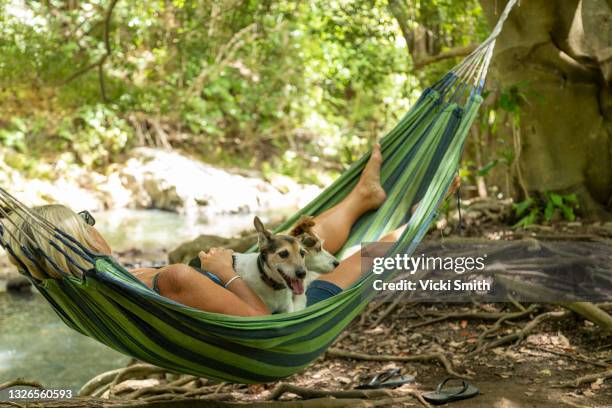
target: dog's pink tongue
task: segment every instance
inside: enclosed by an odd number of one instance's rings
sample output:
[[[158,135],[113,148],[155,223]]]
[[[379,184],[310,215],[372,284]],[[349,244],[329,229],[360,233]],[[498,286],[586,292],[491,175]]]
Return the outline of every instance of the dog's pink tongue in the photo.
[[[300,279],[291,279],[291,284],[292,292],[296,295],[300,295],[304,293],[303,281]]]

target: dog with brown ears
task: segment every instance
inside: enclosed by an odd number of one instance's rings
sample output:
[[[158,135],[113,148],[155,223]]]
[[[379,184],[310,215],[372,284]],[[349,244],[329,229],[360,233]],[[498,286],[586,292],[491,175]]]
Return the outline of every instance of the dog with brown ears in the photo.
[[[325,274],[334,270],[340,264],[336,257],[324,249],[324,241],[319,237],[314,228],[316,223],[313,217],[309,216],[302,216],[290,231],[289,235],[296,237],[307,251],[306,260],[307,273],[304,279],[304,287],[307,289],[311,282],[317,278],[320,274]],[[306,306],[306,298],[305,294],[297,294],[293,293],[293,308],[295,311],[304,309]]]
[[[258,217],[254,217],[254,224],[258,237],[259,253],[234,253],[234,268],[236,272],[245,282],[261,299],[272,313],[294,312],[293,301],[293,296],[303,296],[305,291],[304,279],[307,275],[306,259],[308,252],[297,237],[283,234],[275,234],[267,229]]]
[[[309,216],[302,216],[290,231],[289,235],[296,237],[301,243],[307,251],[306,262],[306,266],[309,272],[321,274],[329,273],[340,264],[336,257],[324,249],[324,242],[316,233],[314,229],[316,223],[313,217]]]
[[[339,263],[336,258],[323,248],[324,241],[314,232],[315,220],[311,217],[303,216],[294,226],[288,234],[275,234],[267,229],[258,217],[254,217],[254,225],[257,233],[259,251],[255,253],[233,253],[233,266],[235,271],[266,305],[271,313],[279,313],[290,312],[303,309],[306,304],[305,292],[309,284],[321,274],[331,272]],[[199,258],[194,258],[190,265],[199,269],[200,265]]]

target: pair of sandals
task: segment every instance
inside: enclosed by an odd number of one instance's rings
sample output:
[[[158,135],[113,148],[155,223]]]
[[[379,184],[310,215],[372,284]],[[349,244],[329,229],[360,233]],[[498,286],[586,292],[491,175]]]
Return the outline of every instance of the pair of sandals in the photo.
[[[479,389],[470,384],[465,380],[456,379],[449,377],[438,384],[435,391],[424,393],[422,396],[426,401],[435,405],[439,405],[455,401],[473,397],[479,394]],[[412,383],[416,380],[414,376],[400,374],[400,369],[396,368],[376,375],[368,382],[360,385],[355,389],[368,389],[395,388],[405,384]],[[446,386],[451,380],[461,380],[461,386]]]

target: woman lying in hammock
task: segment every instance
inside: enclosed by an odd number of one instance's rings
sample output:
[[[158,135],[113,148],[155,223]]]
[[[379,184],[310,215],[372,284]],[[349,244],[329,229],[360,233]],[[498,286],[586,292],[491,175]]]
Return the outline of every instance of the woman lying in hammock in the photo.
[[[174,264],[159,268],[140,268],[129,271],[147,286],[153,289],[153,280],[160,294],[182,304],[206,311],[239,316],[253,316],[271,314],[262,301],[241,279],[233,279],[237,276],[232,265],[232,250],[213,248],[208,253],[200,252],[201,267],[215,275],[222,281],[223,287],[186,264]],[[315,223],[314,230],[323,241],[325,249],[331,253],[336,253],[347,240],[352,226],[364,213],[379,208],[387,197],[380,183],[380,169],[382,158],[380,147],[376,144],[355,188],[338,204],[314,218]],[[105,240],[86,218],[61,205],[49,205],[32,209],[35,213],[74,238],[94,253],[111,255],[111,249]],[[26,242],[21,235],[28,234],[29,240],[34,239],[38,247],[51,256],[56,265],[63,270],[79,275],[80,271],[68,262],[60,252],[51,248],[45,237],[33,237],[20,219],[13,216],[14,230],[8,237],[9,244],[24,263],[33,277],[41,280],[51,277],[59,277],[45,258],[32,263],[20,250],[20,242]],[[306,293],[308,305],[312,304],[335,295],[349,287],[361,277],[362,268],[360,256],[359,251],[344,260],[331,272],[321,276],[310,285]],[[394,242],[399,238],[405,225],[383,237],[379,242]],[[11,258],[12,262],[19,268],[19,263]],[[458,179],[451,188],[456,190]],[[41,271],[40,265],[45,265],[45,271]]]

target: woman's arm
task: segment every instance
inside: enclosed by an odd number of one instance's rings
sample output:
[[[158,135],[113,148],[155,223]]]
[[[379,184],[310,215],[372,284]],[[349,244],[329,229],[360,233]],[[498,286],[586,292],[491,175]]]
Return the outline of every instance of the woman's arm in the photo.
[[[201,268],[216,275],[226,287],[226,289],[230,291],[254,309],[262,312],[262,314],[270,314],[268,308],[255,292],[238,276],[233,268],[233,251],[228,249],[218,248],[211,248],[207,253],[203,251],[198,254],[201,264]]]
[[[234,279],[226,289],[194,269],[184,264],[172,264],[159,269],[151,268],[140,268],[129,271],[151,289],[154,276],[158,275],[157,286],[161,295],[182,304],[205,311],[230,315],[245,316],[257,316],[271,314],[266,306],[256,294],[239,278]],[[236,275],[232,265],[232,251],[221,249],[213,249],[207,253],[200,253],[202,267],[218,276],[224,285]]]
[[[231,291],[224,288],[199,272],[185,264],[173,264],[160,269],[157,281],[157,286],[161,295],[184,305],[209,312],[240,316],[258,316],[270,314],[266,307],[255,302],[249,303]],[[229,286],[233,286],[236,282],[232,282]]]

